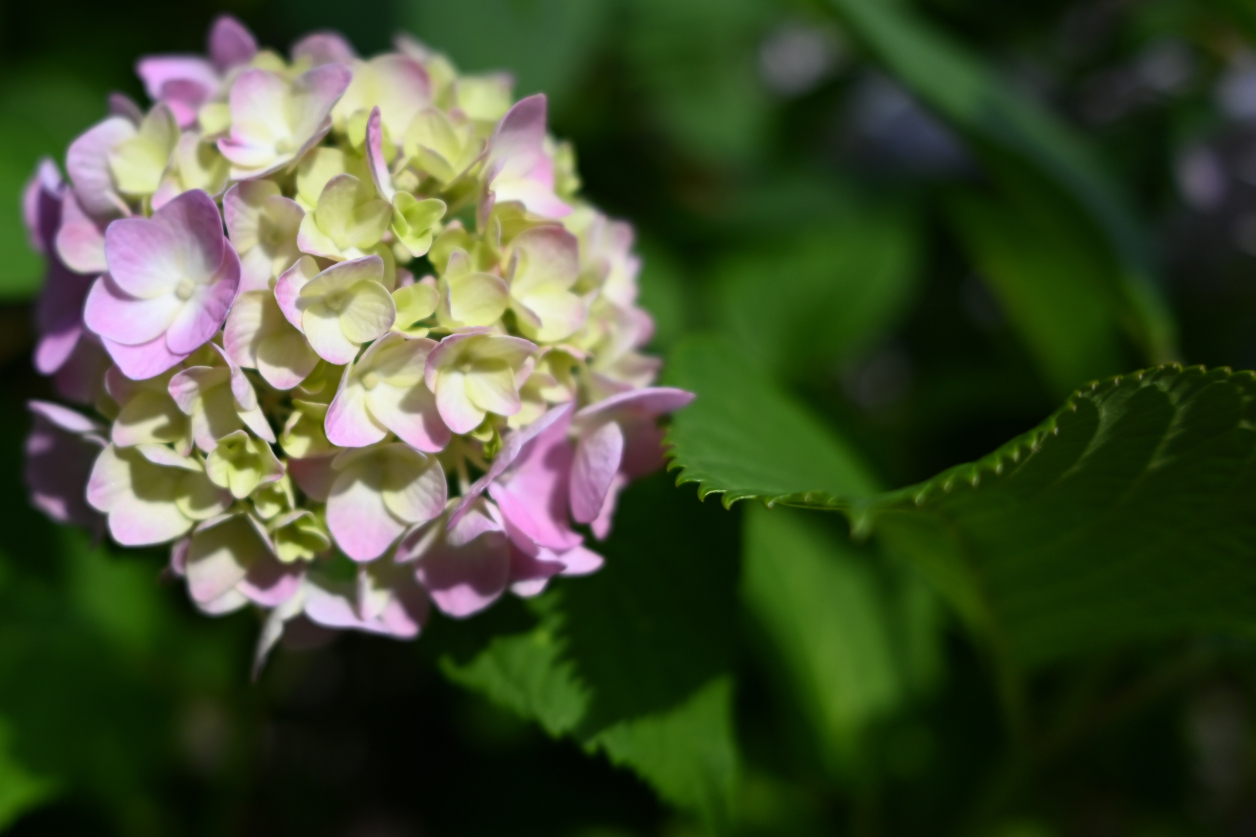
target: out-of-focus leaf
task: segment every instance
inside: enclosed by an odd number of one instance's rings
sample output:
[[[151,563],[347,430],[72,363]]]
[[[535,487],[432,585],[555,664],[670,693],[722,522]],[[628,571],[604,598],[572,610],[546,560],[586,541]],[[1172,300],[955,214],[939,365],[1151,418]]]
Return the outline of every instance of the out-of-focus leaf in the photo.
[[[704,160],[727,164],[741,163],[757,154],[767,135],[768,101],[756,76],[759,41],[765,20],[774,12],[773,4],[764,0],[636,0],[630,4],[625,44],[636,81],[643,87],[654,115],[673,141]]]
[[[1050,202],[1050,185],[1021,191],[1027,201],[1014,206],[971,191],[952,200],[951,216],[963,244],[1028,348],[1050,388],[1062,397],[1080,384],[1120,369],[1119,324],[1117,317],[1120,307],[1105,276],[1117,268],[1080,216]]]
[[[865,346],[869,340],[890,329],[910,301],[918,276],[919,226],[907,211],[860,206],[768,249],[730,258],[716,273],[718,300],[724,326],[746,355],[777,377],[803,379],[828,372],[843,358]]]
[[[561,624],[558,618],[544,619],[537,627],[525,633],[493,637],[482,650],[465,662],[458,663],[448,656],[442,659],[442,667],[450,678],[461,685],[482,692],[496,703],[540,724],[553,737],[573,732],[587,710],[590,700],[588,689],[579,681],[572,662],[565,658],[565,643],[559,635]]]
[[[6,723],[0,718],[0,830],[5,829],[25,813],[49,801],[57,792],[57,782],[33,774],[26,769],[9,750],[11,732]]]
[[[1256,567],[1251,563],[1256,537],[1256,373],[1171,365],[1112,379],[1080,389],[1047,421],[975,463],[957,466],[924,483],[869,498],[823,486],[788,463],[766,459],[764,445],[721,427],[711,414],[681,413],[673,429],[674,463],[682,467],[682,479],[701,479],[703,491],[846,512],[859,533],[875,532],[881,543],[916,562],[972,626],[986,636],[1006,664],[1026,669],[1129,642],[1204,632],[1250,635],[1256,630]],[[727,404],[753,397],[761,414],[775,408],[763,403],[771,394],[693,365],[676,364],[689,371],[688,385],[698,392],[720,391]],[[738,420],[732,415],[718,419],[733,425]]]
[[[679,807],[700,812],[708,822],[721,823],[728,815],[738,775],[738,754],[733,722],[733,682],[730,676],[720,676],[695,691],[685,702],[668,711],[615,723],[589,740],[591,745],[604,751],[612,762],[633,768],[653,784],[665,800]]]
[[[448,53],[463,72],[508,71],[516,77],[516,97],[544,91],[558,112],[578,86],[609,19],[612,5],[604,0],[531,0],[522,3],[511,0],[463,0],[453,3],[442,0],[407,0],[401,4],[403,21],[418,37],[436,49]]]
[[[667,383],[696,392],[696,401],[674,417],[669,438],[677,453],[674,463],[682,467],[677,484],[697,482],[700,497],[722,492],[726,507],[744,498],[759,497],[768,500],[814,490],[832,496],[860,496],[876,490],[875,482],[857,454],[803,406],[780,390],[739,353],[739,347],[722,338],[698,336],[685,339],[672,353],[665,371]]]
[[[651,350],[665,351],[684,333],[689,321],[688,302],[682,266],[659,243],[649,240],[639,242],[638,249],[642,258],[642,269],[640,275],[640,295],[638,302],[651,316],[655,324],[655,331],[650,343]]]
[[[72,77],[48,73],[23,73],[4,80],[0,85],[0,254],[0,300],[24,299],[34,293],[43,281],[44,260],[30,248],[21,217],[21,190],[33,172],[39,158],[46,155],[61,159],[71,140],[104,114],[104,99]]]
[[[1155,287],[1142,235],[1112,183],[1083,141],[1022,93],[1015,90],[978,59],[925,24],[901,3],[857,0],[829,0],[830,4],[852,31],[895,76],[967,138],[997,179],[1002,179],[1007,158],[1040,174],[1042,180],[1054,184],[1094,229],[1111,253],[1112,269],[1102,272],[1109,298],[1116,303],[1115,319],[1153,362],[1172,360],[1176,352],[1176,334],[1172,315]],[[1082,305],[1087,300],[1079,297],[1073,304]],[[1051,288],[1062,296],[1066,289]],[[1004,188],[1017,186],[1001,181]],[[1031,235],[1026,229],[1018,237]]]
[[[551,735],[565,734],[639,773],[667,800],[716,824],[727,818],[737,773],[738,754],[731,723],[733,635],[729,627],[736,623],[737,524],[716,507],[684,502],[663,474],[634,484],[622,497],[612,538],[596,547],[608,558],[605,568],[591,577],[565,580],[531,604],[538,621],[529,629],[488,639],[481,647],[445,654],[441,664],[452,679],[541,724]]]
[[[203,700],[228,690],[246,668],[253,625],[212,623],[174,608],[176,592],[159,584],[159,562],[149,553],[119,555],[91,544],[91,536],[77,529],[55,526],[30,507],[20,480],[20,445],[26,419],[15,404],[0,405],[0,473],[0,503],[7,511],[0,532],[0,715],[9,737],[0,752],[10,754],[29,776],[52,782],[66,796],[89,801],[121,823],[155,825],[162,808],[161,784],[177,774],[185,756],[176,734],[176,714],[192,699]],[[6,788],[0,767],[0,793]]]
[[[745,516],[745,547],[742,596],[769,638],[775,657],[781,660],[806,713],[828,767],[837,775],[848,775],[867,765],[867,735],[872,725],[891,716],[917,688],[929,685],[935,675],[938,655],[936,609],[926,611],[929,594],[914,577],[891,578],[878,574],[874,550],[858,547],[828,532],[816,516],[790,509],[750,507]]]

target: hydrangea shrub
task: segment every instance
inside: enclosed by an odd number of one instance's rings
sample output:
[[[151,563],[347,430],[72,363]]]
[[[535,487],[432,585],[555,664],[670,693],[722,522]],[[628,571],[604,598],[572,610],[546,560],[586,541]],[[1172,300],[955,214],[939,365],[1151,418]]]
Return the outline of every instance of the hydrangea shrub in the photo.
[[[35,505],[57,521],[89,526],[124,546],[171,544],[170,566],[201,611],[217,615],[252,606],[266,612],[259,663],[293,619],[404,638],[417,636],[432,606],[453,617],[470,617],[507,593],[534,596],[555,576],[591,574],[604,562],[589,542],[608,536],[621,489],[664,463],[659,419],[689,403],[690,392],[652,386],[660,362],[639,352],[652,335],[652,320],[636,303],[639,267],[631,228],[580,200],[572,149],[549,136],[544,95],[513,101],[510,76],[459,74],[447,58],[404,36],[391,53],[362,59],[341,36],[321,32],[298,41],[287,58],[260,48],[243,24],[224,16],[210,29],[209,56],[163,55],[140,59],[136,69],[153,103],[147,112],[122,95],[110,98],[110,114],[69,145],[64,178],[53,160],[42,161],[23,196],[30,239],[50,265],[37,313],[36,367],[78,411],[44,400],[29,404],[35,422],[27,444],[27,476]]]

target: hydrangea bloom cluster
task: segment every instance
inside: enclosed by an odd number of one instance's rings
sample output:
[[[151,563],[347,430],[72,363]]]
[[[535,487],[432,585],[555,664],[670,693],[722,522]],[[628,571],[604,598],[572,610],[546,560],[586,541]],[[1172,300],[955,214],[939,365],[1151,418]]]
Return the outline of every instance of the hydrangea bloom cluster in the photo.
[[[23,198],[31,242],[48,258],[49,272],[39,307],[35,364],[65,400],[89,406],[94,415],[36,401],[26,469],[35,503],[54,519],[95,527],[126,547],[171,543],[171,565],[202,612],[218,615],[252,605],[266,611],[259,661],[293,619],[407,638],[418,634],[432,605],[453,617],[469,617],[509,591],[534,596],[555,576],[593,573],[604,561],[588,544],[611,529],[617,494],[631,479],[662,466],[660,417],[689,403],[689,392],[651,386],[660,364],[638,352],[651,336],[652,320],[639,306],[632,229],[579,200],[571,149],[548,136],[544,95],[514,101],[508,75],[459,75],[445,57],[406,37],[393,52],[364,60],[338,34],[316,33],[295,44],[288,58],[262,49],[241,23],[225,16],[211,28],[208,56],[148,56],[136,67],[153,104],[146,112],[123,96],[110,99],[111,114],[69,145],[65,181],[52,160],[41,163]]]

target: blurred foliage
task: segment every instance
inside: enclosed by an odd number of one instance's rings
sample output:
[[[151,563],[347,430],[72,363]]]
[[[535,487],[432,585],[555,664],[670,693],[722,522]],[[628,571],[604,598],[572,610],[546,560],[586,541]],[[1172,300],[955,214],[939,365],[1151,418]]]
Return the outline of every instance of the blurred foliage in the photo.
[[[1090,388],[1089,381],[1170,361],[1253,369],[1256,355],[1256,12],[1247,0],[1035,0],[1017,5],[961,0],[403,0],[353,3],[283,0],[95,3],[0,5],[0,431],[0,768],[0,827],[13,834],[600,835],[1189,835],[1250,833],[1256,822],[1252,382],[1247,376],[1171,368]],[[42,271],[22,232],[16,196],[34,166],[103,114],[108,91],[142,96],[131,67],[140,54],[200,49],[208,22],[221,10],[241,15],[265,43],[282,46],[309,29],[340,28],[368,53],[405,28],[473,71],[509,70],[520,94],[547,91],[555,133],[574,141],[588,197],[636,225],[665,380],[700,394],[670,429],[684,478],[736,505],[730,512],[661,474],[626,491],[603,571],[463,622],[436,619],[414,645],[364,637],[292,636],[255,685],[246,678],[258,620],[247,614],[206,620],[160,579],[160,553],[128,554],[50,525],[27,506],[20,476],[25,398],[49,395],[30,370],[29,300]]]

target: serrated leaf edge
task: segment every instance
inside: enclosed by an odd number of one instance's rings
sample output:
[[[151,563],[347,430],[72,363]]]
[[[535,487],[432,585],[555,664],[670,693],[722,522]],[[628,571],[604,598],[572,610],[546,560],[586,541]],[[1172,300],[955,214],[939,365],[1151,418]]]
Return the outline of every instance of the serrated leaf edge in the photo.
[[[850,516],[855,536],[865,532],[870,525],[872,512],[879,509],[923,506],[937,491],[946,494],[965,486],[975,490],[991,478],[998,479],[1010,472],[1008,465],[1019,465],[1026,456],[1036,452],[1053,437],[1058,436],[1061,419],[1077,411],[1078,403],[1104,394],[1132,380],[1144,385],[1154,385],[1166,375],[1179,376],[1190,374],[1215,377],[1219,380],[1241,377],[1256,383],[1256,371],[1234,371],[1229,367],[1208,368],[1202,365],[1184,366],[1178,363],[1171,363],[1093,381],[1075,390],[1056,411],[1035,428],[1014,438],[980,459],[951,467],[920,483],[865,497],[836,495],[821,490],[786,494],[764,495],[752,490],[720,487],[708,477],[686,466],[669,429],[664,439],[667,470],[678,472],[675,485],[696,484],[699,499],[703,501],[711,495],[719,495],[723,506],[729,510],[738,501],[757,499],[770,509],[777,505],[842,512]]]

